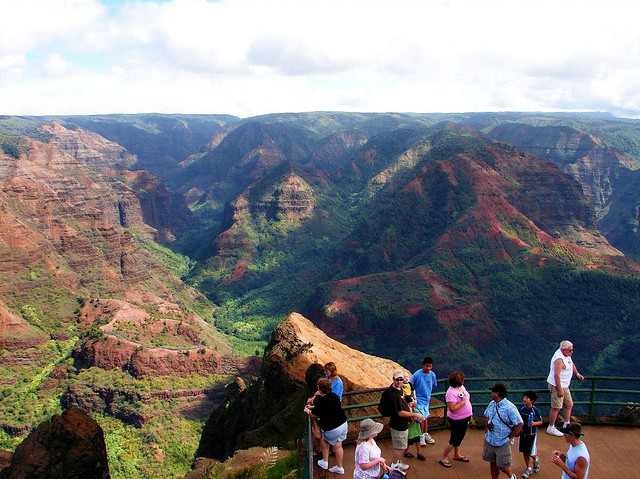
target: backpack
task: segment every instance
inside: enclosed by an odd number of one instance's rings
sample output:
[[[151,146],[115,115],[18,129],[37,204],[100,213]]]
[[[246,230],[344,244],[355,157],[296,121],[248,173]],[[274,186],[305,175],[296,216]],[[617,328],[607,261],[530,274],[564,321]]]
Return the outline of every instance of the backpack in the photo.
[[[388,479],[406,479],[406,473],[402,471],[396,469],[389,471]]]
[[[379,405],[378,406],[378,410],[380,414],[384,417],[387,417],[391,416],[391,412],[389,409],[388,401],[386,401],[386,391],[384,391],[380,399]]]

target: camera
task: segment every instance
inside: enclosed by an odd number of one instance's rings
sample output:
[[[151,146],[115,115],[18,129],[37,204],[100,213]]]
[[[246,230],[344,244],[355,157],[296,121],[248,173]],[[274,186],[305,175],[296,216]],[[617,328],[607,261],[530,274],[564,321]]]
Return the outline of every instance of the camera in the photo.
[[[489,431],[493,431],[494,427],[493,423],[488,423],[487,426],[487,430]]]

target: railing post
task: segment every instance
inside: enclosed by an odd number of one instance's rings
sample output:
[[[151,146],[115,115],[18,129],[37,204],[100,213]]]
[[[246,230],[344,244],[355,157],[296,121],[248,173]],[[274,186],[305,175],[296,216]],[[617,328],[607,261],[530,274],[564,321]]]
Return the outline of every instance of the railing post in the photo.
[[[590,401],[589,422],[594,422],[595,412],[595,390],[596,380],[595,378],[591,378],[591,384]]]
[[[313,467],[313,443],[312,432],[311,417],[307,415],[307,431],[305,441],[305,448],[307,457],[305,463],[305,467],[303,473],[303,477],[306,479],[313,479],[314,470]]]

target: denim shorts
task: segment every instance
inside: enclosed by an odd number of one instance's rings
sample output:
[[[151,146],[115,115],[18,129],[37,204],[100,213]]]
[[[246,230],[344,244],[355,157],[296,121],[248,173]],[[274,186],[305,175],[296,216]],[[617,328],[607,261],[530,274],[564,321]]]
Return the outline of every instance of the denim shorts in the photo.
[[[342,441],[346,440],[348,431],[348,423],[346,422],[341,425],[331,430],[327,431],[323,431],[323,436],[326,441],[331,445],[335,445],[338,441],[342,442]]]

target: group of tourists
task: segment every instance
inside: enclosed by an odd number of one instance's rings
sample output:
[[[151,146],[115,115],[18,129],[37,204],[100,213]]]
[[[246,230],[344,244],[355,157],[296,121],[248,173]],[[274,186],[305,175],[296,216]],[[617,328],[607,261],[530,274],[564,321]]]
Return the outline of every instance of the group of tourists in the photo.
[[[391,463],[387,463],[374,439],[383,430],[383,424],[368,418],[361,422],[355,454],[355,466],[353,475],[354,479],[376,479],[387,474],[403,476],[409,467],[402,459],[415,457],[419,460],[425,460],[420,447],[436,443],[428,432],[429,405],[432,392],[438,384],[433,368],[433,358],[426,356],[421,367],[410,377],[404,370],[397,370],[393,373],[391,385],[383,391],[378,408],[381,415],[388,418],[393,451]],[[540,470],[540,459],[537,453],[537,431],[543,424],[542,414],[534,404],[537,399],[536,391],[526,391],[520,409],[507,399],[508,392],[505,384],[497,383],[490,387],[491,399],[483,414],[487,420],[483,446],[482,459],[489,463],[491,478],[496,479],[503,473],[510,479],[517,479],[512,467],[511,447],[519,436],[519,451],[523,456],[525,468],[521,478],[527,478]],[[581,424],[570,421],[573,402],[569,388],[573,376],[583,380],[571,358],[573,354],[573,344],[565,339],[553,356],[547,381],[551,397],[551,408],[547,433],[554,436],[563,436],[570,447],[566,454],[557,450],[553,451],[550,462],[562,469],[562,479],[588,479],[590,459],[586,445],[579,439],[583,436]],[[337,474],[344,474],[342,441],[346,440],[348,429],[346,417],[341,406],[343,386],[334,363],[328,363],[324,365],[325,377],[317,381],[318,390],[307,402],[304,411],[314,419],[314,435],[319,441],[321,458],[317,463],[321,468]],[[464,385],[465,375],[460,371],[453,371],[448,378],[449,387],[445,395],[450,433],[448,444],[444,446],[439,465],[446,468],[454,467],[451,461],[465,463],[471,460],[460,451],[473,412],[469,394]],[[557,428],[555,423],[559,413],[564,407],[564,424]],[[334,451],[336,464],[330,468],[328,463],[330,450]],[[416,456],[409,450],[411,444],[415,444]]]

